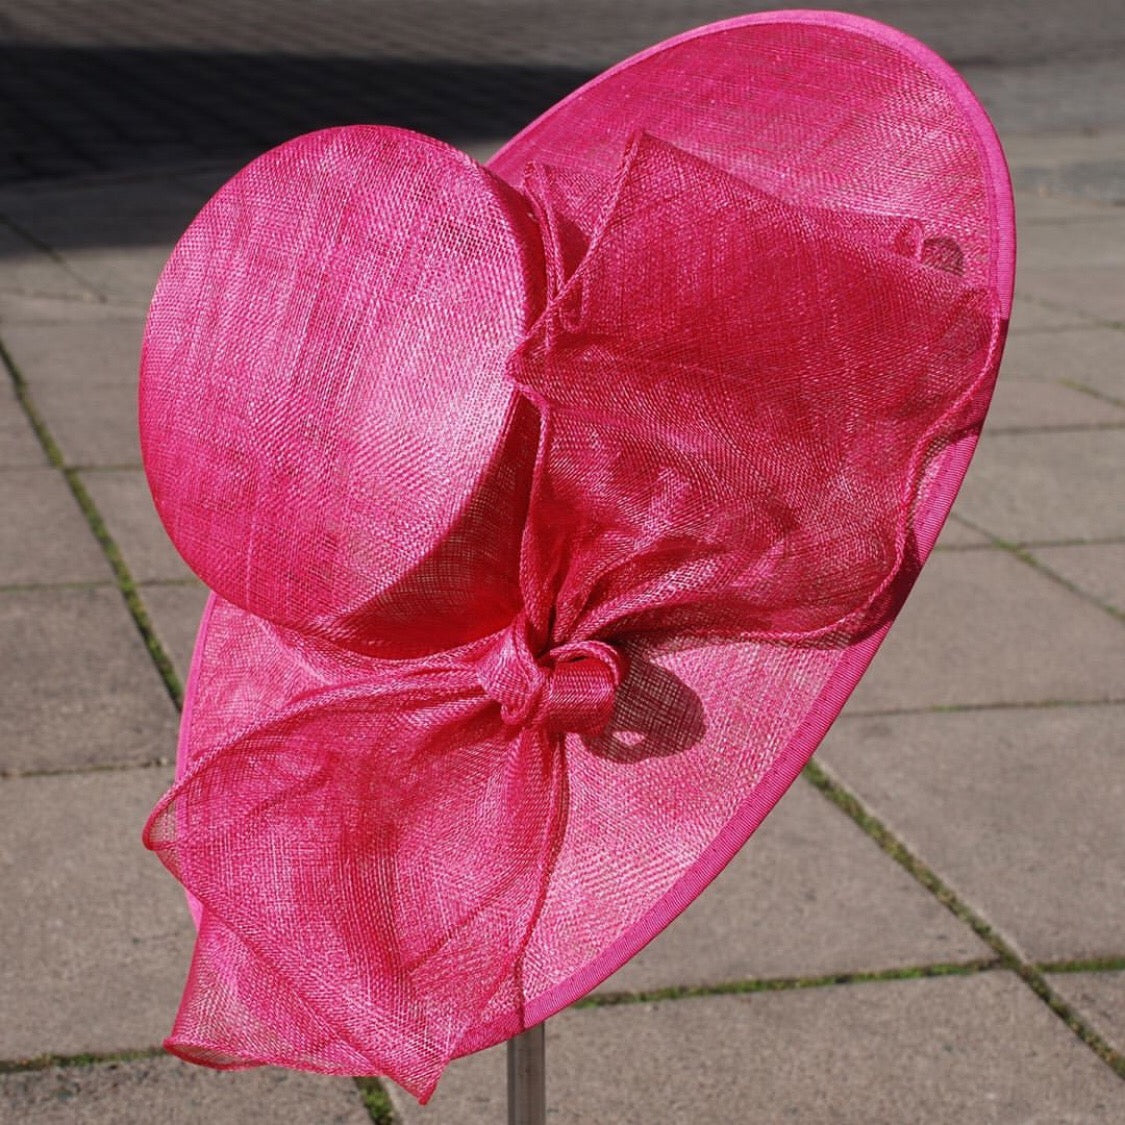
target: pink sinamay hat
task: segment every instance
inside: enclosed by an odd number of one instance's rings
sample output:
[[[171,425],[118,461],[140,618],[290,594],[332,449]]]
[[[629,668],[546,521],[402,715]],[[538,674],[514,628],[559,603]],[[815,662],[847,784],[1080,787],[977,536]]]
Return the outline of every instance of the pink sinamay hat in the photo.
[[[978,438],[1008,325],[1014,256],[1010,190],[1002,152],[985,114],[958,76],[924,46],[882,25],[838,13],[794,11],[742,17],[674,38],[608,71],[531,124],[484,167],[438,141],[397,129],[357,125],[302,136],[254,160],[206,204],[172,254],[153,299],[143,349],[140,418],[146,468],[160,515],[182,555],[212,589],[189,678],[175,786],[154,809],[144,839],[189,891],[199,938],[169,1050],[212,1067],[276,1064],[345,1075],[389,1075],[424,1101],[450,1058],[493,1045],[546,1018],[605,979],[683,910],[732,857],[803,767],[873,655],[938,535]]]

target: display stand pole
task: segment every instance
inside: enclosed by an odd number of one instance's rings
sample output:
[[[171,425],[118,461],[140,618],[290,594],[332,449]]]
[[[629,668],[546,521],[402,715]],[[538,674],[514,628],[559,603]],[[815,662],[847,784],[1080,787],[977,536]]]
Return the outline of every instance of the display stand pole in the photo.
[[[508,1040],[507,1052],[508,1125],[545,1125],[546,1109],[545,1078],[545,1048],[544,1025],[542,1023]]]

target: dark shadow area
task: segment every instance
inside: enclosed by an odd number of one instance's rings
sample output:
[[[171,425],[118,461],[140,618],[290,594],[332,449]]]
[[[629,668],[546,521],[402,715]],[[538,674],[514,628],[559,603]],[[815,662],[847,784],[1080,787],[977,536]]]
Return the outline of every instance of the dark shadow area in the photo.
[[[508,137],[594,73],[571,67],[436,62],[130,48],[67,48],[22,44],[0,45],[0,184],[88,173],[142,171],[153,166],[242,160],[298,134],[334,125],[374,123],[406,127],[456,143]]]
[[[635,648],[630,648],[628,674],[618,689],[614,717],[601,735],[583,737],[584,746],[594,755],[625,765],[656,757],[664,757],[683,752],[699,741],[706,731],[706,720],[701,698],[676,675],[644,657]]]
[[[368,656],[393,659],[412,658],[461,645],[507,627],[520,611],[518,565],[539,436],[539,414],[527,399],[515,399],[505,433],[488,469],[458,519],[432,551],[398,581],[357,609],[331,621],[322,633],[334,643]]]

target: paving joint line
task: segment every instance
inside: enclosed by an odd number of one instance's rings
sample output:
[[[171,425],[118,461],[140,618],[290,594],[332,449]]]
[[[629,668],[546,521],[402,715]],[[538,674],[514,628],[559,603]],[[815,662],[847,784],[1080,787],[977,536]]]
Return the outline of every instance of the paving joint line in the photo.
[[[103,773],[110,773],[152,769],[169,767],[175,763],[172,757],[157,757],[134,762],[122,762],[98,763],[80,766],[52,767],[33,769],[0,769],[0,781],[58,777]]]
[[[108,304],[108,296],[75,269],[71,264],[59,251],[13,220],[8,214],[0,213],[0,222],[34,249],[47,256],[74,280],[81,284],[92,298],[86,297],[86,303]]]
[[[0,359],[7,368],[19,403],[52,467],[60,471],[113,572],[115,583],[163,683],[177,710],[182,709],[183,687],[170,658],[158,638],[121,551],[110,534],[102,516],[76,470],[67,465],[58,445],[35,405],[25,379],[5,345],[0,339]]]
[[[850,709],[840,717],[845,720],[851,719],[940,714],[953,714],[995,710],[1025,710],[1088,707],[1117,706],[1125,704],[1125,698],[1110,697],[1101,699],[1073,700],[1063,699],[952,704],[942,704],[919,707]]]
[[[1118,398],[1103,391],[1098,390],[1076,380],[1061,376],[1059,383],[1071,389],[1089,396],[1098,401],[1119,407],[1125,406],[1125,400]]]
[[[73,464],[68,467],[74,471],[89,475],[98,475],[104,473],[117,473],[127,471],[138,471],[143,469],[143,463],[139,461],[128,462],[97,464]],[[1125,422],[1121,426],[1125,429]]]
[[[363,1105],[373,1125],[396,1125],[398,1119],[386,1088],[380,1079],[373,1077],[357,1077],[352,1080],[359,1091]]]
[[[1041,966],[1024,959],[1008,941],[919,858],[850,791],[819,762],[812,760],[803,769],[803,776],[957,918],[966,925],[994,951],[999,963],[997,967],[1011,970],[1056,1017],[1120,1078],[1125,1079],[1125,1056],[1087,1022],[1077,1008],[1066,1001],[1052,988]]]
[[[987,537],[994,546],[1004,551],[1039,573],[1091,604],[1118,621],[1125,621],[1125,612],[1100,599],[1057,573],[1034,556],[1025,544],[1005,540],[961,515],[959,518],[965,526]]]
[[[80,1069],[170,1057],[168,1052],[161,1046],[108,1052],[83,1052],[72,1055],[44,1054],[28,1058],[8,1060],[0,1059],[0,1077],[41,1072],[50,1069]],[[391,1101],[384,1085],[378,1078],[361,1078],[353,1079],[364,1107],[373,1125],[396,1125],[397,1120]]]
[[[704,997],[786,991],[901,980],[911,980],[950,976],[966,976],[1006,968],[998,957],[959,962],[941,962],[890,969],[833,973],[804,976],[747,978],[708,985],[667,986],[654,989],[609,992],[589,995],[573,1003],[571,1007],[577,1009],[610,1007],[628,1004],[662,1002]]]
[[[116,584],[111,578],[96,580],[77,580],[53,582],[9,583],[0,585],[0,595],[8,594],[57,590],[78,590],[115,588]]]
[[[988,972],[1012,970],[1004,957],[999,956],[952,962],[929,962],[916,965],[877,970],[862,970],[800,976],[743,978],[706,985],[673,986],[591,994],[571,1004],[571,1008],[579,1010],[643,1003],[672,1002],[683,999],[832,987],[846,985],[973,975]],[[164,1047],[147,1047],[106,1053],[84,1052],[73,1055],[46,1054],[25,1058],[0,1060],[0,1074],[31,1072],[54,1067],[79,1067],[165,1056]],[[1125,955],[1089,959],[1027,963],[1039,973],[1066,973],[1100,971],[1125,971]],[[385,1095],[380,1078],[358,1076],[354,1080],[363,1092],[371,1090],[377,1103],[380,1094]],[[381,1104],[376,1107],[379,1112],[392,1112],[388,1101],[385,1110]]]
[[[1066,433],[1085,433],[1111,431],[1125,429],[1125,420],[1100,422],[1045,424],[1022,426],[993,426],[986,429],[982,435],[982,440],[986,440],[990,437]],[[1100,396],[1093,396],[1118,407],[1120,404],[1111,399],[1104,399]]]
[[[1017,545],[1030,550],[1055,547],[1125,545],[1125,536],[1117,535],[1092,537],[1072,537],[1056,539],[1021,540]],[[960,515],[956,510],[949,515],[950,520],[969,530],[975,531],[988,537],[989,541],[984,543],[964,544],[941,544],[940,537],[935,549],[946,550],[996,549],[996,545],[987,532],[978,529],[976,525]]]
[[[1027,550],[1049,549],[1059,547],[1077,547],[1116,546],[1125,545],[1125,538],[1117,536],[1109,536],[1100,538],[1022,541],[1017,546]],[[955,543],[943,544],[938,542],[933,550],[943,552],[966,552],[995,550],[999,549],[994,542],[972,543]]]
[[[1048,332],[1081,330],[1092,328],[1107,328],[1119,330],[1125,327],[1125,321],[1119,321],[1085,313],[1064,304],[1021,291],[1017,296],[1017,301],[1024,304],[1031,305],[1053,312],[1070,315],[1085,320],[1086,324],[1056,326],[1037,329],[1018,329],[1023,332]]]
[[[24,1059],[0,1060],[0,1077],[23,1074],[34,1074],[50,1069],[79,1069],[170,1057],[162,1046],[101,1053],[95,1052],[84,1052],[73,1055],[44,1054]],[[372,1077],[356,1077],[353,1082],[359,1092],[362,1103],[373,1125],[396,1125],[397,1120],[390,1097],[380,1079]]]
[[[64,467],[68,470],[88,475],[98,475],[104,473],[119,473],[125,471],[138,471],[143,470],[143,463],[139,461],[108,464],[69,464]],[[11,474],[23,472],[44,472],[59,469],[60,466],[48,464],[11,464],[9,465],[0,465],[0,474]]]
[[[1055,326],[1013,327],[1008,334],[1009,338],[1015,338],[1025,336],[1053,335],[1065,332],[1086,331],[1108,327],[1112,327],[1112,325],[1097,321],[1091,321],[1084,324],[1067,324]],[[1064,310],[1052,309],[1052,311],[1070,311]],[[1020,378],[1020,376],[1011,376],[1008,378]]]
[[[1059,547],[1108,546],[1125,545],[1125,536],[1115,535],[1100,537],[1052,539],[1053,540],[1023,540],[1018,543],[1018,547],[1028,550],[1032,550]],[[979,546],[995,547],[992,542]]]
[[[1075,959],[1043,962],[1037,963],[1036,967],[1043,973],[1056,973],[1060,974],[1069,973],[1125,971],[1125,954],[1081,959]]]
[[[98,509],[75,470],[63,469],[63,474],[86,519],[87,523],[102,549],[114,573],[116,583],[150,656],[176,709],[182,709],[183,688],[173,664],[156,635],[147,611],[137,591],[137,586],[116,543],[110,534]]]
[[[128,1062],[161,1057],[167,1053],[162,1046],[123,1050],[114,1052],[83,1052],[72,1055],[52,1054],[44,1054],[22,1059],[8,1060],[0,1059],[0,1075],[32,1073],[53,1068],[80,1068],[119,1062]]]

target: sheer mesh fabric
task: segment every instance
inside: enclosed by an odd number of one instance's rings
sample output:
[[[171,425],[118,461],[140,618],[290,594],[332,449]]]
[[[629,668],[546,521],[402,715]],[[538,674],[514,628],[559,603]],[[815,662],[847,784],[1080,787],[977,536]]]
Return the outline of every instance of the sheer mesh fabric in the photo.
[[[605,76],[529,128],[484,169],[437,142],[397,130],[358,126],[302,137],[252,163],[208,204],[174,252],[153,301],[142,363],[141,437],[153,495],[173,541],[215,593],[199,638],[181,739],[178,782],[152,813],[145,839],[192,895],[200,935],[170,1049],[208,1066],[287,1065],[333,1073],[389,1075],[424,1100],[451,1057],[491,1045],[555,1010],[614,970],[695,896],[753,830],[808,757],[901,605],[947,512],[986,410],[1005,330],[1012,261],[1003,255],[1003,183],[961,86],[936,60],[865,20],[752,17],[674,41]]]

